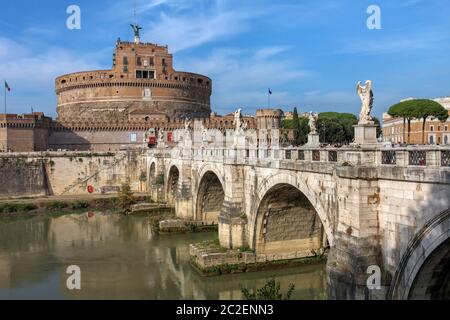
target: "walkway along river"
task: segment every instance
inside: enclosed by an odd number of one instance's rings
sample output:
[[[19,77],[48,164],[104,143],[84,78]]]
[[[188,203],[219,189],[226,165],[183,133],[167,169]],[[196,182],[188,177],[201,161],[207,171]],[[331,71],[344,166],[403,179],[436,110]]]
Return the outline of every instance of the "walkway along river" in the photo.
[[[189,244],[216,238],[216,233],[181,234],[159,235],[153,232],[146,216],[125,216],[117,214],[87,213],[78,213],[52,217],[49,215],[27,218],[0,220],[0,299],[175,299],[242,299],[241,288],[255,289],[260,287],[273,276],[281,282],[282,290],[286,291],[290,283],[296,284],[293,299],[324,299],[326,290],[325,264],[303,266],[298,268],[251,273],[206,277],[201,277],[189,262]],[[71,265],[78,265],[81,269],[81,290],[68,290],[66,286],[68,275],[65,270]]]

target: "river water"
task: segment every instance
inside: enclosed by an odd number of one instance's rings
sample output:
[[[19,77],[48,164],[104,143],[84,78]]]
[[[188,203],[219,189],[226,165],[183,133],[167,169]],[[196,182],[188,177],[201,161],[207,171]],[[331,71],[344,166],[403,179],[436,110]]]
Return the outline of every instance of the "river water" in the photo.
[[[326,290],[325,264],[305,266],[291,269],[209,277],[202,277],[190,266],[188,249],[189,244],[215,238],[217,233],[180,234],[160,235],[153,233],[147,217],[143,216],[124,216],[116,214],[98,213],[78,213],[56,217],[42,216],[25,219],[0,220],[0,299],[242,299],[241,288],[255,289],[264,285],[267,280],[273,277],[281,283],[282,291],[286,291],[290,283],[295,284],[294,299],[324,299]],[[81,271],[81,290],[68,290],[66,284],[68,277],[67,268],[72,265],[79,266]]]

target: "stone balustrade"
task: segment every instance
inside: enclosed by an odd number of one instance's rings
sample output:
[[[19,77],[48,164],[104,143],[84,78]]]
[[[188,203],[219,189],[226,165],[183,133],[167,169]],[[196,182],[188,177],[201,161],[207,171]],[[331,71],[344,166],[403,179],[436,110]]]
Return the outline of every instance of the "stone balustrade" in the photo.
[[[179,158],[221,163],[227,163],[244,164],[257,166],[280,167],[286,168],[295,163],[319,163],[332,165],[345,166],[366,165],[408,167],[450,168],[450,146],[416,146],[397,148],[384,147],[362,148],[349,146],[340,148],[330,147],[319,148],[301,147],[267,148],[257,148],[253,147],[243,148],[208,147],[208,146],[186,148],[178,146],[170,149],[165,149],[168,154],[172,158]],[[149,152],[154,153],[156,149]]]

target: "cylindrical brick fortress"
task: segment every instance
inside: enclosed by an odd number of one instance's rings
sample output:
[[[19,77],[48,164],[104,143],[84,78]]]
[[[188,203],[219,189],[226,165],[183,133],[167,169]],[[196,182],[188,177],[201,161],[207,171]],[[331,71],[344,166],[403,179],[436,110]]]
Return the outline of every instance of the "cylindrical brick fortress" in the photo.
[[[148,43],[141,43],[123,42],[118,39],[113,60],[113,68],[109,70],[103,70],[73,73],[58,77],[55,84],[58,103],[58,122],[63,123],[83,122],[94,123],[107,121],[124,123],[132,119],[141,118],[152,121],[165,116],[172,119],[190,117],[188,118],[209,117],[211,112],[210,101],[212,83],[210,78],[197,74],[185,72],[178,72],[173,69],[172,55],[168,53],[167,47]]]

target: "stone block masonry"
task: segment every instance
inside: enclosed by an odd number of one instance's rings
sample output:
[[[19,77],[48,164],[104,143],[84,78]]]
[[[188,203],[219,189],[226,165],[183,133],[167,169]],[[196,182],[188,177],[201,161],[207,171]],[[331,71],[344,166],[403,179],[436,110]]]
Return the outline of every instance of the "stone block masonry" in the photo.
[[[147,191],[140,181],[143,178],[137,153],[129,151],[112,153],[72,152],[17,153],[0,155],[0,198],[54,195],[78,195],[89,194],[88,185],[93,194],[116,192],[123,182],[129,181],[133,191],[138,192]]]

